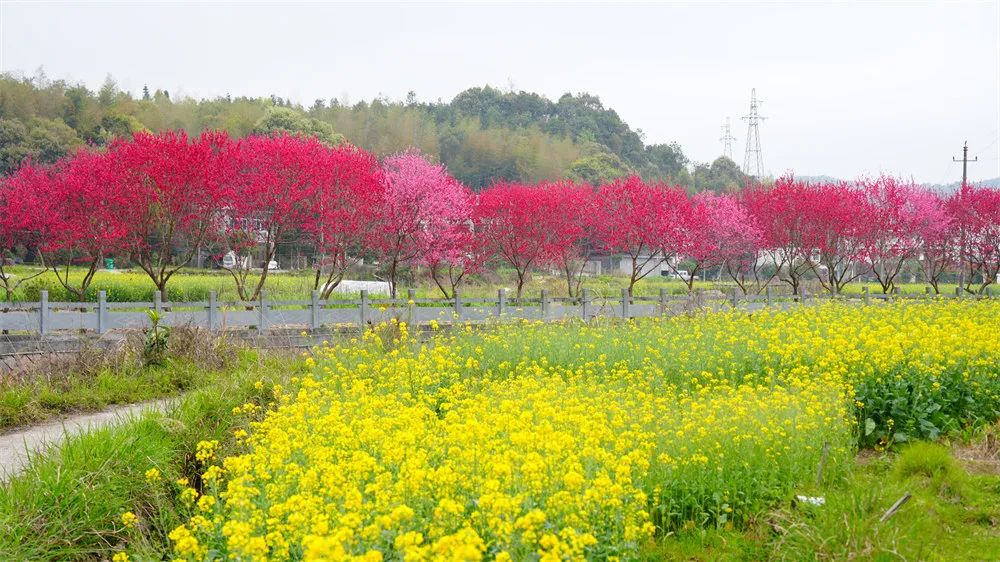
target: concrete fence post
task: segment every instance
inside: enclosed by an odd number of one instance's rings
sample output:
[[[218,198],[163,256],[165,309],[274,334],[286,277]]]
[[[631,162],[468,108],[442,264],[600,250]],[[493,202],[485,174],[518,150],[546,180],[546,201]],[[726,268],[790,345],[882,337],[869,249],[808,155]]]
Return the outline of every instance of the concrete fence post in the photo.
[[[267,330],[267,309],[266,290],[262,289],[260,293],[258,307],[258,332],[262,333]]]
[[[105,334],[108,328],[107,323],[107,306],[106,291],[100,290],[98,293],[98,304],[96,312],[97,324],[97,330],[98,334]]]
[[[735,308],[737,307],[739,303],[738,290],[735,286],[731,288],[730,302],[732,307]]]
[[[320,294],[318,290],[311,291],[310,308],[310,329],[314,331],[319,329],[320,325]]]
[[[766,305],[769,307],[773,306],[773,294],[772,287],[769,285],[765,287],[766,301]]]
[[[161,291],[158,290],[153,293],[154,300],[153,304],[154,312],[158,315],[162,315],[163,311],[162,295]]]
[[[542,289],[540,295],[541,319],[544,320],[548,319],[549,315],[549,298],[547,289]]]
[[[591,315],[591,294],[589,289],[585,288],[582,291],[582,300],[581,309],[582,318],[584,321],[588,321]]]
[[[416,325],[416,308],[415,304],[416,294],[416,289],[410,288],[407,292],[408,301],[407,302],[407,312],[408,322],[411,326]]]
[[[217,294],[214,290],[209,292],[207,312],[207,326],[209,331],[215,331],[218,324],[217,318],[218,310]]]
[[[48,327],[49,319],[49,312],[48,291],[44,290],[40,291],[39,314],[39,334],[43,336],[47,334],[49,326]]]
[[[368,292],[367,290],[360,290],[359,323],[363,332],[369,320],[369,305],[370,307]]]
[[[506,311],[506,293],[505,289],[501,288],[497,290],[497,318],[501,317]]]
[[[462,319],[463,307],[461,296],[457,288],[454,291],[454,312],[456,320],[460,321]]]
[[[930,286],[926,286],[925,289],[925,294],[927,298],[931,298],[932,296],[932,289]]]
[[[660,316],[666,315],[667,312],[669,299],[666,287],[661,287],[659,291],[659,312]]]
[[[868,286],[864,286],[862,290],[863,294],[864,302],[865,305],[870,305],[871,301],[870,300],[870,293],[869,288]]]
[[[623,319],[629,319],[631,316],[630,306],[631,302],[631,295],[629,290],[625,288],[621,288],[621,310]]]
[[[993,297],[993,286],[991,285],[992,286],[987,286],[986,290],[986,294],[987,298],[992,299]]]
[[[800,304],[805,304],[806,302],[807,296],[806,292],[805,287],[801,286],[799,288],[799,300]]]
[[[961,286],[957,286],[955,292],[955,294],[956,298],[961,299],[963,295],[963,291]]]

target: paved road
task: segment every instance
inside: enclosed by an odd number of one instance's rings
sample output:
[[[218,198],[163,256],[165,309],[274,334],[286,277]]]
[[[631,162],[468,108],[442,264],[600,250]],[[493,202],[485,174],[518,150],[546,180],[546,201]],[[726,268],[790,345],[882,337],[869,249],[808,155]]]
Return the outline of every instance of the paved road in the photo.
[[[29,455],[41,451],[62,441],[67,434],[75,434],[125,421],[146,411],[162,411],[176,399],[169,398],[136,404],[115,406],[99,412],[68,417],[21,429],[11,433],[0,435],[0,481],[4,481],[22,471],[28,463]]]

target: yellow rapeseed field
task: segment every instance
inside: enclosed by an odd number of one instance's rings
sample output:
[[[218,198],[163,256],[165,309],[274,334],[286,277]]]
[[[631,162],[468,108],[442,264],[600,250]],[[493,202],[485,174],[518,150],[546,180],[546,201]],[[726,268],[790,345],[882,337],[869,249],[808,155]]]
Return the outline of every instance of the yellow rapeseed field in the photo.
[[[995,420],[1000,406],[1000,303],[963,301],[857,306],[830,304],[786,312],[726,313],[612,324],[555,324],[521,323],[435,332],[430,338],[414,338],[405,323],[395,323],[346,344],[316,348],[310,356],[311,374],[292,380],[291,388],[274,387],[274,407],[263,413],[251,404],[240,410],[254,421],[234,436],[233,455],[217,459],[218,442],[204,441],[196,453],[205,470],[199,486],[178,485],[192,515],[169,535],[179,559],[305,560],[633,560],[647,542],[669,531],[702,526],[737,527],[814,476],[824,445],[829,445],[828,476],[844,471],[858,445],[883,447]]]

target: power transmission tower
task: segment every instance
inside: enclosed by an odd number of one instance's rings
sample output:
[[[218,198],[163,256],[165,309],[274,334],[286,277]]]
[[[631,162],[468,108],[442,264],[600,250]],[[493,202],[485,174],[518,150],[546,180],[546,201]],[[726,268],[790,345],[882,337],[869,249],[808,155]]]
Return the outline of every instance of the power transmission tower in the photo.
[[[766,117],[760,116],[758,112],[759,106],[762,102],[756,98],[756,91],[753,87],[751,95],[750,113],[742,118],[742,119],[748,122],[748,131],[746,139],[746,149],[743,169],[744,173],[758,179],[763,175],[762,151],[761,150],[759,132],[759,121],[766,119]]]
[[[964,142],[963,149],[963,155],[961,160],[957,159],[953,157],[953,162],[962,162],[963,166],[962,171],[962,186],[964,187],[967,182],[967,164],[970,162],[978,162],[978,156],[973,159],[972,160],[968,159],[968,150],[967,141]]]
[[[731,160],[733,159],[732,146],[732,142],[737,139],[731,135],[730,117],[727,117],[725,123],[722,127],[723,135],[719,140],[724,143],[724,148],[723,155]]]

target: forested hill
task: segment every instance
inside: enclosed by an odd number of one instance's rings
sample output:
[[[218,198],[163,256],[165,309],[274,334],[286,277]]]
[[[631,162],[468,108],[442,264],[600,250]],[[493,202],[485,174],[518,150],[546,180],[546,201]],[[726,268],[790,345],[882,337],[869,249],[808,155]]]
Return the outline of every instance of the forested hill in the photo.
[[[60,80],[50,80],[40,72],[31,78],[13,74],[0,74],[0,172],[9,173],[26,157],[49,163],[84,143],[100,146],[138,130],[183,129],[192,134],[207,128],[228,130],[234,136],[285,130],[315,135],[330,144],[345,140],[381,156],[414,147],[446,164],[453,175],[475,189],[499,180],[535,182],[549,179],[568,178],[596,182],[636,172],[648,180],[662,180],[688,186],[693,190],[733,190],[744,182],[735,163],[723,157],[709,164],[691,166],[678,143],[645,145],[640,130],[632,128],[595,96],[566,94],[555,101],[534,93],[502,91],[489,86],[469,88],[450,101],[421,102],[412,91],[404,102],[381,98],[349,104],[336,99],[318,99],[308,108],[275,96],[201,99],[171,97],[169,91],[146,88],[137,96],[121,91],[110,77],[97,92]]]

